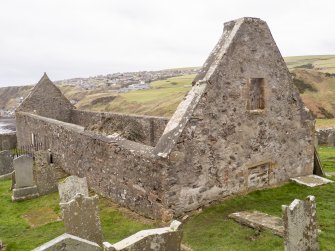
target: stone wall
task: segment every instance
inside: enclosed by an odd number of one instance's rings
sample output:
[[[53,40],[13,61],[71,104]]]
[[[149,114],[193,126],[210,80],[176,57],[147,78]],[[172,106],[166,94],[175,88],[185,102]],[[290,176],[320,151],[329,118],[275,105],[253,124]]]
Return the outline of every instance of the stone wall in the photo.
[[[130,140],[143,143],[147,145],[155,146],[158,140],[161,136],[169,120],[168,118],[149,116],[132,115],[116,113],[111,113],[101,112],[103,113],[78,110],[72,110],[71,123],[79,125],[85,127],[85,129],[94,131],[108,135],[110,134],[117,133],[123,134],[124,137]]]
[[[227,196],[279,184],[293,177],[308,175],[313,173],[314,152],[314,119],[304,106],[298,92],[293,84],[291,76],[265,22],[254,18],[243,18],[225,24],[224,34],[194,81],[194,86],[181,103],[159,138],[167,120],[157,118],[145,119],[141,116],[134,117],[126,115],[84,112],[62,107],[57,113],[65,112],[70,114],[72,124],[36,115],[29,110],[16,112],[18,146],[31,144],[31,135],[35,133],[42,142],[47,142],[53,154],[55,162],[70,174],[87,178],[89,186],[98,193],[149,217],[167,220],[185,213]],[[138,132],[143,136],[142,140],[127,140],[124,133]],[[134,127],[126,128],[132,123]]]
[[[17,133],[10,133],[6,134],[0,134],[0,150],[6,150],[16,148],[17,141],[16,134]]]
[[[174,208],[174,213],[178,215],[229,195],[282,183],[293,177],[302,176],[313,173],[314,133],[314,119],[303,105],[300,97],[292,82],[290,74],[265,22],[258,19],[244,18],[225,24],[224,34],[203,69],[210,65],[205,73],[201,72],[197,82],[173,115],[155,149],[158,155],[168,156],[170,163],[164,180],[168,189],[168,207]],[[250,88],[250,81],[254,78],[264,78],[264,108],[250,110],[248,105]]]
[[[164,218],[166,214],[170,217],[168,209],[164,209],[163,205],[163,192],[162,183],[163,163],[152,154],[153,148],[142,144],[125,140],[119,140],[96,134],[89,131],[85,131],[83,127],[27,113],[16,113],[17,124],[18,146],[30,144],[32,132],[42,139],[46,137],[53,156],[53,160],[56,165],[62,167],[67,173],[81,177],[86,177],[90,188],[96,192],[104,196],[112,199],[116,202],[149,217],[156,218]]]
[[[335,128],[325,128],[323,129],[318,129],[316,130],[317,140],[319,145],[325,145],[334,146],[335,144]]]

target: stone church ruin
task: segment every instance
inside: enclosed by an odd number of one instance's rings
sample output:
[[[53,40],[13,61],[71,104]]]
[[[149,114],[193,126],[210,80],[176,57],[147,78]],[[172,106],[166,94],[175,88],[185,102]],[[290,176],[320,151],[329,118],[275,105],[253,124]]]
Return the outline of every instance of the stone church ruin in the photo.
[[[279,184],[295,177],[313,174],[314,152],[314,118],[304,106],[298,92],[294,86],[290,74],[267,25],[264,21],[254,18],[242,18],[225,24],[222,36],[199,73],[194,80],[192,89],[185,97],[170,120],[165,118],[111,113],[101,113],[78,110],[65,98],[57,87],[44,75],[16,112],[18,146],[32,145],[36,141],[43,142],[51,150],[53,162],[69,174],[87,178],[90,189],[120,204],[148,217],[168,220],[225,197]]]

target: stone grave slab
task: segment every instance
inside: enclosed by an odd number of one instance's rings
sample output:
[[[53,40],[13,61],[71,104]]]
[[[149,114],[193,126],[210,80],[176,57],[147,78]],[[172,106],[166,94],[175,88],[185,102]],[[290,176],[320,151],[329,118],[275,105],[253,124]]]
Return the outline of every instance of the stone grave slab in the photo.
[[[269,230],[276,235],[283,237],[284,233],[284,227],[282,219],[279,217],[272,216],[261,212],[255,211],[241,211],[243,212],[238,212],[230,214],[228,217],[243,225],[245,225],[252,228],[265,230],[263,229],[265,229]]]
[[[59,203],[62,210],[64,225],[67,233],[74,235],[87,240],[100,244],[98,245],[102,244],[102,233],[100,219],[99,215],[98,200],[97,196],[92,197],[88,197],[82,194],[76,194],[70,201],[63,203]]]
[[[21,188],[34,186],[33,171],[33,160],[31,157],[25,156],[21,156],[15,159],[14,158],[13,164],[15,171],[15,179],[16,183],[15,184],[15,188]]]
[[[37,187],[35,184],[33,174],[33,160],[31,157],[27,156],[21,156],[13,160],[14,171],[15,169],[14,176],[15,176],[12,180],[13,184],[12,185],[13,190],[12,201],[20,201],[35,198],[39,196]]]
[[[65,203],[69,201],[77,195],[75,194],[81,194],[87,197],[89,196],[89,194],[87,182],[86,177],[82,178],[75,176],[70,176],[67,178],[62,182],[58,184],[58,188],[60,197],[60,201],[61,203]]]
[[[102,250],[100,246],[96,243],[80,238],[76,236],[65,233],[65,234],[62,235],[32,250],[33,251],[86,251],[100,251]]]
[[[11,155],[10,151],[6,150],[4,151],[0,151],[0,176],[7,175],[14,171],[13,164],[13,159]]]
[[[57,183],[56,174],[54,168],[49,164],[48,159],[48,152],[46,151],[36,151],[35,154],[35,162],[34,169],[33,174],[34,172],[34,179],[35,181],[40,195],[44,195],[57,191]]]
[[[316,204],[314,196],[309,196],[304,200],[300,200],[296,199],[288,206],[282,206],[283,214],[283,219],[285,231],[284,232],[284,239],[285,251],[304,251],[308,250],[312,251],[316,251],[320,250],[318,242],[318,234],[316,214]]]
[[[331,183],[334,181],[315,175],[306,175],[308,176],[304,176],[293,178],[290,179],[290,180],[299,184],[304,185],[310,187],[316,187],[322,185],[329,184],[327,183]]]

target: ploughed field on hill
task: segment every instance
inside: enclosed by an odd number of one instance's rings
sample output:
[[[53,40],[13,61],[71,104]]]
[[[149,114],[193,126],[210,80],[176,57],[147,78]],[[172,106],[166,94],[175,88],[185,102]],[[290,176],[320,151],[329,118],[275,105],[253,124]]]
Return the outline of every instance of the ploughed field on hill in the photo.
[[[58,85],[67,98],[74,102],[77,108],[86,110],[128,113],[170,117],[174,112],[176,108],[185,95],[191,88],[191,83],[195,75],[194,74],[170,78],[150,83],[150,89],[142,90],[136,90],[123,93],[118,93],[113,89],[107,87],[94,89],[94,88],[87,90],[75,85]],[[299,91],[306,106],[320,119],[331,119],[335,117],[335,55],[329,55],[325,56],[313,56],[291,57],[284,58],[291,72],[295,84]],[[12,109],[18,104],[17,101],[20,97],[24,97],[28,94],[31,87],[11,87],[7,88],[0,88],[0,109]],[[327,124],[323,120],[320,124]]]

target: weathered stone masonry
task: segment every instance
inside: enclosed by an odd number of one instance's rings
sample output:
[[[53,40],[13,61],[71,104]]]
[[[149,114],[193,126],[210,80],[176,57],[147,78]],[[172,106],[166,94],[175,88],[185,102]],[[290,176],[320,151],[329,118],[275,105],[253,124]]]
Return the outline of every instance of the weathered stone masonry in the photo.
[[[77,111],[66,103],[60,93],[56,93],[56,100],[62,100],[63,106],[50,105],[50,116],[47,111],[40,112],[32,106],[25,110],[25,101],[17,113],[17,136],[19,145],[31,144],[31,134],[37,134],[41,138],[45,138],[54,155],[55,162],[70,174],[87,178],[90,188],[115,201],[149,217],[168,219],[230,195],[278,184],[292,177],[313,174],[314,129],[314,119],[304,106],[278,49],[265,22],[254,18],[243,18],[225,24],[223,35],[194,81],[194,86],[181,103],[168,123],[163,119],[153,117],[110,115]],[[41,89],[52,84],[45,75],[35,88]],[[140,137],[132,139],[134,128],[140,128]],[[129,119],[134,120],[133,127],[127,129]],[[53,91],[45,102],[52,102]],[[31,102],[38,95],[30,95]],[[66,114],[59,118],[55,114]],[[129,135],[132,140],[122,138]],[[40,90],[45,95],[49,95],[46,91]],[[123,129],[131,133],[122,133]]]

